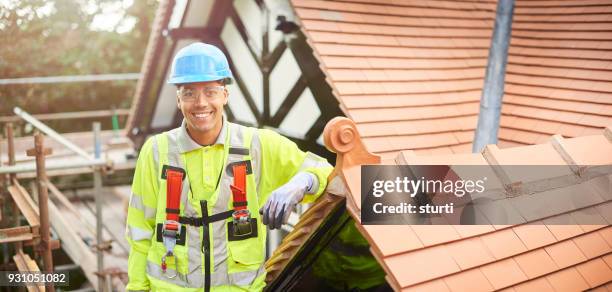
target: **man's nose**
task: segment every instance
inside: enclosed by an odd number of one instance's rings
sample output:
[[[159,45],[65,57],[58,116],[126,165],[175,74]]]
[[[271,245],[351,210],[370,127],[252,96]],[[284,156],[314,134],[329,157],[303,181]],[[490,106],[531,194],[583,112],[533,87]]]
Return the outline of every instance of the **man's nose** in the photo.
[[[201,92],[200,91],[196,98],[195,103],[195,105],[201,106],[205,106],[208,105],[208,101],[205,95]]]

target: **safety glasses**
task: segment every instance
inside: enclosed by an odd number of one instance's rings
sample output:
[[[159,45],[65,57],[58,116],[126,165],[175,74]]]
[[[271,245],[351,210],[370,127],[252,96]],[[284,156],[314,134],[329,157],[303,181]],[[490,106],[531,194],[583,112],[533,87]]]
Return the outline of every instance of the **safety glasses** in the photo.
[[[208,86],[203,88],[202,92],[204,97],[208,100],[214,100],[222,96],[225,89],[225,86]],[[191,102],[195,101],[198,97],[198,90],[191,88],[187,88],[183,87],[176,91],[180,99],[185,102]]]

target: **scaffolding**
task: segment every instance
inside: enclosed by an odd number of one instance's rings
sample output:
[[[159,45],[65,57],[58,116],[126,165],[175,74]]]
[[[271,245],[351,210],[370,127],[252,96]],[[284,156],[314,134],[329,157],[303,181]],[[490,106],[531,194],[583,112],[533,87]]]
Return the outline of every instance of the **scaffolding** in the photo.
[[[114,291],[111,277],[118,272],[113,269],[105,269],[104,260],[104,252],[110,250],[110,241],[104,241],[103,234],[102,201],[101,194],[103,175],[113,169],[112,161],[101,158],[100,122],[94,122],[93,127],[94,151],[93,156],[21,109],[15,108],[16,115],[35,127],[37,131],[34,135],[34,147],[26,151],[27,155],[35,158],[35,165],[17,165],[15,155],[15,136],[12,122],[5,124],[5,136],[7,140],[8,165],[3,165],[0,159],[0,208],[0,228],[0,239],[4,252],[4,263],[0,263],[4,270],[15,270],[21,272],[35,272],[50,273],[54,272],[52,250],[62,247],[73,261],[83,270],[87,279],[97,291]],[[65,196],[47,177],[47,170],[74,169],[88,166],[93,174],[96,223],[95,229],[89,226],[96,239],[93,249],[84,242],[74,227],[74,222],[65,219],[61,211],[49,198],[49,192],[66,209],[79,218],[79,213]],[[46,156],[51,154],[51,148],[45,148],[43,133],[61,144],[84,159],[73,159],[65,162],[46,165]],[[36,172],[34,197],[20,184],[16,174]],[[27,291],[54,291],[53,285],[43,286],[28,286]],[[8,243],[14,247],[13,263],[9,263]],[[34,253],[34,260],[23,250],[27,246],[31,246]],[[60,240],[51,238],[51,226],[55,231]],[[21,217],[25,218],[27,225],[21,226]],[[42,270],[36,262],[42,263]]]

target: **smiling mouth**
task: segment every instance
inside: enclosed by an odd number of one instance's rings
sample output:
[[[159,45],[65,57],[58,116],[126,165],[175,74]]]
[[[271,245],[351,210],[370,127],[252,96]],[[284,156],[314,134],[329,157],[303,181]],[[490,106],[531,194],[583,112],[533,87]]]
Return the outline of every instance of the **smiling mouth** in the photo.
[[[192,113],[192,115],[195,119],[200,120],[206,119],[207,118],[212,115],[212,112],[203,112],[201,113]]]

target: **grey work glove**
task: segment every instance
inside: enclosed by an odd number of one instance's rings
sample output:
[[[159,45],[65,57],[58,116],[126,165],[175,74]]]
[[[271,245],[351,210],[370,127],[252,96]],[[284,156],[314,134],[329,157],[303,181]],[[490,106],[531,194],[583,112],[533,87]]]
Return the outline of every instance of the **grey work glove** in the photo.
[[[315,193],[318,186],[318,179],[314,174],[307,172],[299,172],[288,182],[274,191],[272,193],[264,206],[259,211],[262,216],[262,223],[272,229],[280,228],[282,224],[287,223],[289,216],[295,207],[304,197],[305,193]]]

